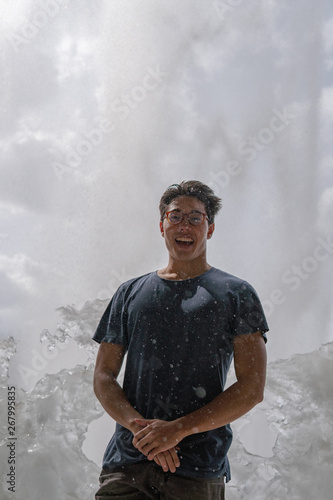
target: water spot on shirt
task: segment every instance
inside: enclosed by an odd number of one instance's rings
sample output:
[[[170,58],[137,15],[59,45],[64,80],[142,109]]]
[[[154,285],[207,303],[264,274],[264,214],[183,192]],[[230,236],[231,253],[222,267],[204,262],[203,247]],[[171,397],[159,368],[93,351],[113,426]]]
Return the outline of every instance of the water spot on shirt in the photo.
[[[193,386],[193,390],[194,389],[197,396],[197,397],[202,398],[204,398],[206,395],[206,390],[202,387],[198,386],[200,387],[194,388]]]
[[[181,302],[181,306],[182,310],[186,313],[190,313],[201,309],[208,305],[211,301],[212,298],[209,292],[203,288],[199,286],[195,291],[186,290],[184,293],[183,298]]]
[[[162,361],[157,357],[156,356],[152,356],[149,361],[149,368],[152,370],[159,370],[163,365]]]

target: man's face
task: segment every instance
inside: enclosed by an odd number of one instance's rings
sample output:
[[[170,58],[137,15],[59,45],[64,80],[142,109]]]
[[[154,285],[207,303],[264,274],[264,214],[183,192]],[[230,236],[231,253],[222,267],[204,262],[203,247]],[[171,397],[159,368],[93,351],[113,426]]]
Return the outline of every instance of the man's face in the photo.
[[[160,223],[161,234],[165,238],[166,246],[169,252],[170,256],[177,260],[187,261],[191,261],[201,257],[206,259],[206,241],[211,238],[214,230],[214,224],[209,225],[206,217],[201,225],[195,226],[190,224],[186,216],[180,223],[175,225],[170,223],[166,218]],[[172,201],[167,208],[167,212],[175,210],[188,215],[191,213],[200,212],[206,214],[205,204],[195,197],[183,196],[179,196]]]

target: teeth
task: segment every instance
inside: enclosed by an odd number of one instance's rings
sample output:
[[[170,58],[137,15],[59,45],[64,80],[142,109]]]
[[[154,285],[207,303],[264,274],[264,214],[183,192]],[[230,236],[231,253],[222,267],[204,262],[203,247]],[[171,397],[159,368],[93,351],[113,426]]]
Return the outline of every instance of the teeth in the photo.
[[[192,238],[180,237],[181,238],[176,238],[176,241],[183,242],[193,242],[193,239]]]

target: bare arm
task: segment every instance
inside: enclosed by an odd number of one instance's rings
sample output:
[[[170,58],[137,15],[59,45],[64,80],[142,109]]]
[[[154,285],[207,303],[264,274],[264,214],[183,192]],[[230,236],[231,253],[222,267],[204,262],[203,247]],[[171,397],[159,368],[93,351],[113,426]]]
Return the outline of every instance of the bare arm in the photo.
[[[129,402],[123,390],[117,381],[118,376],[122,365],[125,354],[125,347],[117,344],[101,342],[97,355],[94,376],[94,391],[97,398],[100,402],[107,413],[118,423],[129,430],[134,434],[143,428],[134,419],[142,417]],[[159,454],[155,457],[155,461],[166,471],[174,472],[179,465],[179,460],[176,452],[173,448],[170,450]]]
[[[122,365],[125,354],[125,347],[117,344],[101,342],[97,355],[94,376],[94,391],[96,396],[108,414],[116,421],[124,427],[133,432],[137,429],[137,425],[134,420],[136,418],[141,418],[141,416],[128,401],[123,390],[117,381],[118,376]]]
[[[135,434],[133,442],[136,447],[151,459],[158,453],[170,446],[175,446],[185,437],[195,433],[208,431],[225,425],[235,420],[246,413],[263,399],[264,388],[266,375],[266,348],[261,332],[257,332],[253,334],[237,336],[234,341],[234,361],[237,380],[233,385],[213,399],[210,403],[195,411],[174,421],[168,422],[157,420],[137,420],[142,425],[146,425],[141,431]]]

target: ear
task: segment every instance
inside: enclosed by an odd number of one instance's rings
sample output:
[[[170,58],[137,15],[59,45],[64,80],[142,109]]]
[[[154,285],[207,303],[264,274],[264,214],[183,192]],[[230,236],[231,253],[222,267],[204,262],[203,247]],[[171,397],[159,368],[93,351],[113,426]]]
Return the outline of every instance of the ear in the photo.
[[[163,221],[160,221],[159,225],[160,227],[160,231],[163,238],[164,236]]]
[[[207,235],[207,239],[210,239],[212,236],[215,228],[215,224],[213,223],[214,224],[210,224],[208,228]]]

